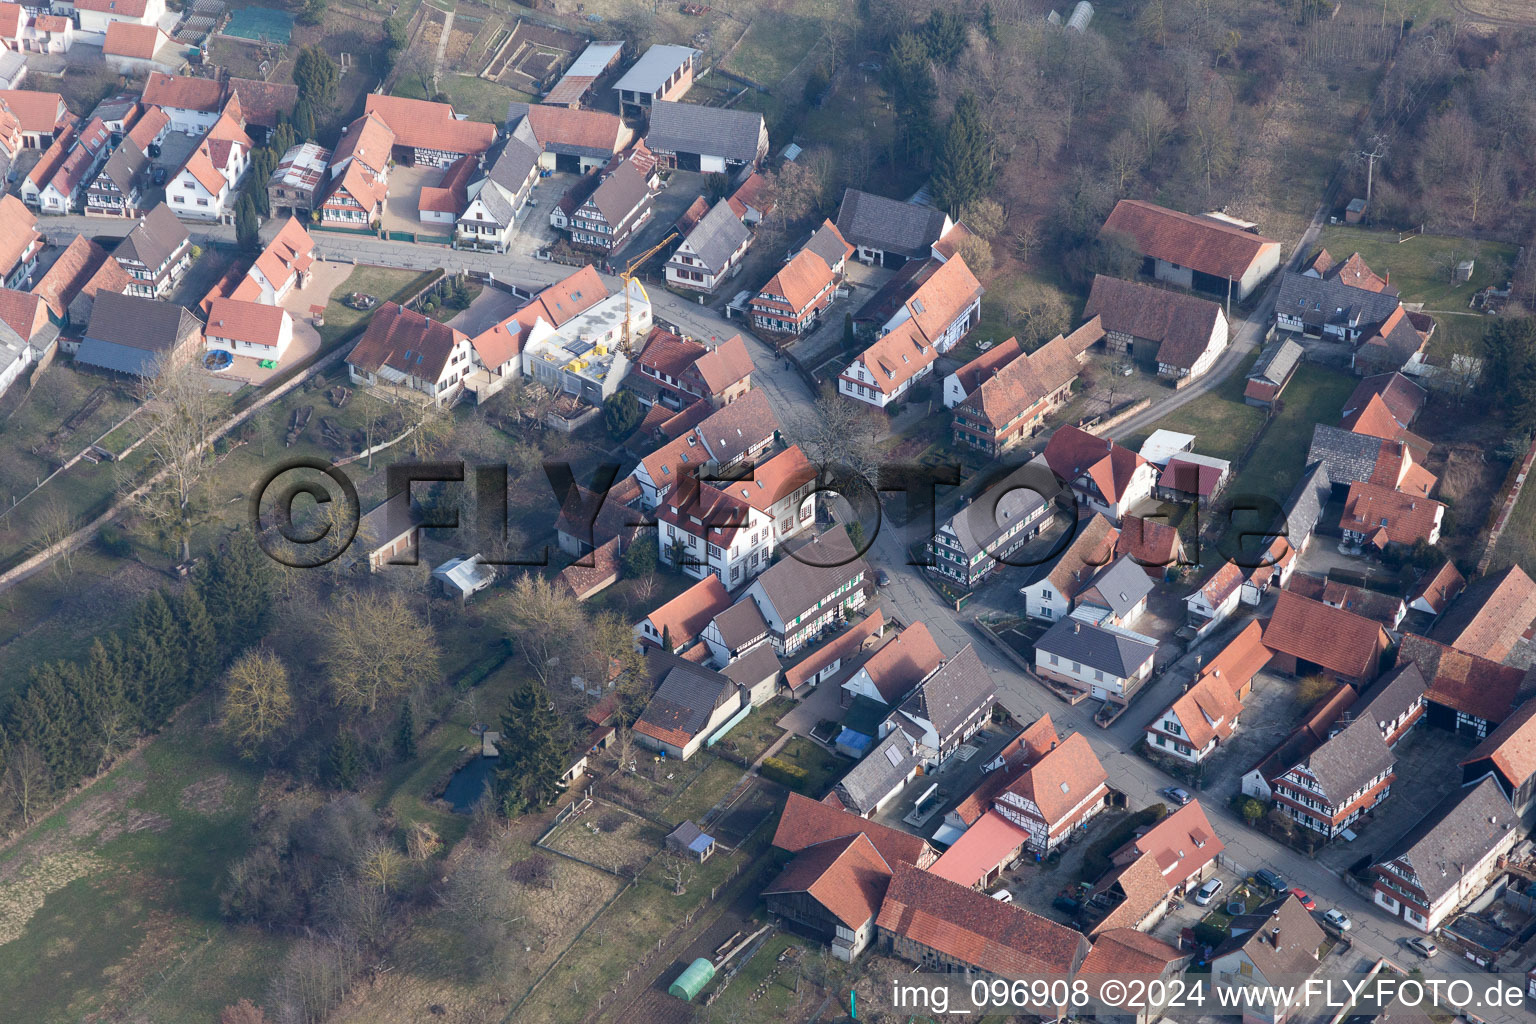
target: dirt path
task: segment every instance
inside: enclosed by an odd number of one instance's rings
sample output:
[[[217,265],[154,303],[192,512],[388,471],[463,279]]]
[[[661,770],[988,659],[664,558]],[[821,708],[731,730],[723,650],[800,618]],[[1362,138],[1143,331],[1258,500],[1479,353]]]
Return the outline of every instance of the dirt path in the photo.
[[[454,10],[445,11],[445,20],[439,38],[434,58],[434,85],[441,74],[447,43],[451,35],[455,14]]]

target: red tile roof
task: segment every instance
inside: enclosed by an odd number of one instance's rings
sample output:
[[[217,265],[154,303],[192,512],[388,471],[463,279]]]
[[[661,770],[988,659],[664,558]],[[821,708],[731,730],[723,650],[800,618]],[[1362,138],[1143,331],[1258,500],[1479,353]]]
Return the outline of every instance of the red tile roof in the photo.
[[[342,164],[349,159],[355,159],[377,173],[383,173],[388,166],[395,140],[395,135],[387,124],[376,114],[369,113],[353,121],[346,129],[332,154],[331,164],[333,168]]]
[[[1399,665],[1415,663],[1428,683],[1425,699],[1493,723],[1502,722],[1510,713],[1524,677],[1523,671],[1436,642],[1414,634],[1405,634],[1400,643],[1397,661]]]
[[[422,187],[418,199],[418,211],[448,213],[457,217],[468,205],[467,186],[471,177],[479,169],[475,158],[465,155],[455,161],[438,185]]]
[[[820,843],[801,852],[763,892],[764,896],[787,893],[807,893],[850,929],[857,930],[876,916],[890,880],[890,869],[866,835],[860,833]]]
[[[1107,773],[1082,733],[1072,733],[1005,789],[1034,802],[1048,824],[1053,826],[1064,819],[1071,810],[1107,782]]]
[[[1315,664],[1346,678],[1363,678],[1374,676],[1382,653],[1390,646],[1390,640],[1379,623],[1362,616],[1281,590],[1272,616],[1262,632],[1264,645],[1275,652],[1287,654]]]
[[[1103,232],[1128,235],[1141,253],[1221,278],[1241,279],[1268,249],[1278,249],[1278,242],[1208,217],[1190,215],[1138,200],[1120,200],[1104,224]]]
[[[1174,700],[1169,708],[1196,750],[1202,750],[1213,740],[1225,741],[1231,736],[1242,706],[1233,689],[1223,680],[1213,675],[1201,675],[1185,692]]]
[[[42,237],[36,228],[37,218],[15,195],[7,194],[0,198],[0,276],[7,274],[20,263],[27,250],[41,243]]]
[[[760,288],[760,298],[765,295],[782,296],[787,300],[791,311],[797,314],[805,310],[834,280],[832,270],[821,257],[808,250],[801,250]]]
[[[987,379],[980,381],[962,405],[983,417],[994,431],[1003,431],[1038,404],[1075,380],[1080,370],[1077,359],[1066,340],[1059,336],[1033,352],[1008,362]]]
[[[0,320],[13,329],[24,340],[29,340],[48,323],[48,306],[35,292],[29,293],[0,287]]]
[[[1452,599],[1460,593],[1465,585],[1465,580],[1452,562],[1447,560],[1435,572],[1428,574],[1416,585],[1409,598],[1409,603],[1424,600],[1435,614],[1443,612]]]
[[[1177,529],[1163,522],[1128,514],[1123,516],[1115,551],[1116,557],[1128,555],[1145,568],[1151,577],[1160,578],[1182,555],[1182,541]]]
[[[903,865],[925,867],[933,861],[933,852],[924,839],[862,818],[855,814],[791,793],[788,797],[773,838],[774,847],[794,853],[827,841],[862,833],[867,837],[889,866]]]
[[[271,346],[277,343],[279,333],[289,314],[281,307],[236,299],[218,298],[211,302],[204,334],[210,338],[240,341],[250,344]]]
[[[667,635],[675,648],[680,648],[697,637],[714,617],[732,604],[730,596],[719,577],[710,574],[646,616],[658,635]]]
[[[1196,680],[1207,677],[1219,679],[1235,694],[1245,690],[1255,674],[1266,666],[1274,655],[1263,643],[1263,628],[1259,620],[1252,620],[1231,639],[1226,646],[1206,663],[1199,672]]]
[[[885,395],[894,392],[938,358],[938,349],[925,339],[912,321],[906,321],[873,342],[858,358],[879,390]]]
[[[364,333],[347,357],[347,362],[369,372],[374,372],[386,365],[400,372],[429,381],[439,381],[455,346],[466,337],[459,331],[392,302],[383,304],[373,315]]]
[[[740,335],[734,335],[699,358],[695,367],[707,386],[717,394],[749,376],[755,368],[745,343]]]
[[[73,0],[73,6],[78,10],[85,10],[134,18],[141,18],[146,14],[148,7],[148,0]]]
[[[0,38],[15,40],[19,37],[20,29],[24,22],[25,12],[21,5],[13,3],[0,3]]]
[[[1512,786],[1518,789],[1536,772],[1536,698],[1526,702],[1507,718],[1460,763],[1465,766],[1487,758]]]
[[[817,472],[797,444],[791,446],[762,463],[753,467],[750,478],[719,485],[735,496],[741,498],[754,508],[765,512],[775,504],[816,478]]]
[[[1105,438],[1100,438],[1075,426],[1064,425],[1053,433],[1042,454],[1052,471],[1070,484],[1086,474],[1095,484],[1109,503],[1120,502],[1136,471],[1147,462],[1140,455]]]
[[[903,864],[893,866],[893,877],[877,920],[878,929],[897,935],[986,972],[1010,976],[1039,975],[1067,978],[1076,970],[1088,952],[1088,942],[1080,933],[1010,903],[1005,903],[948,880]]]
[[[489,149],[495,139],[495,126],[485,123],[456,119],[451,104],[369,93],[365,99],[365,113],[375,113],[394,132],[396,145],[465,154],[479,154]]]
[[[565,146],[619,153],[623,148],[628,134],[622,121],[617,115],[601,111],[561,107],[543,104],[533,104],[528,107],[526,115],[536,142],[542,147]]]
[[[1185,955],[1173,946],[1133,928],[1112,928],[1100,932],[1095,938],[1093,947],[1079,969],[1077,977],[1110,978],[1121,980],[1128,978],[1153,978],[1162,975],[1171,963],[1181,960]]]
[[[973,391],[984,381],[994,376],[1005,366],[1024,354],[1023,348],[1014,336],[994,346],[954,371],[961,388],[968,394]]]
[[[164,33],[155,25],[146,25],[123,21],[113,21],[108,25],[102,50],[103,54],[151,60],[164,39]]]
[[[145,104],[156,106],[200,111],[207,113],[222,109],[224,105],[224,86],[214,79],[185,76],[174,76],[159,72],[150,72],[141,97]]]
[[[886,704],[894,704],[900,701],[920,682],[938,667],[943,660],[943,655],[923,622],[914,622],[868,658],[862,667],[869,675]]]
[[[579,602],[584,600],[618,580],[620,565],[620,537],[614,537],[590,553],[591,565],[586,566],[574,563],[561,571],[559,579]]]
[[[1446,616],[1435,624],[1434,636],[1464,651],[1501,662],[1536,619],[1536,583],[1516,564],[1499,574],[1480,578],[1468,586]]]
[[[982,293],[982,287],[963,259],[957,255],[942,264],[920,284],[904,304],[911,318],[927,341],[936,342],[952,324]]]
[[[72,26],[72,21],[64,16],[50,14],[37,16],[34,21],[34,26],[39,32],[52,33],[63,32]]]
[[[1355,482],[1350,486],[1340,524],[1341,529],[1364,534],[1369,542],[1381,548],[1388,543],[1411,545],[1420,540],[1429,542],[1437,524],[1437,517],[1444,506],[1428,498],[1407,494],[1368,482]]]
[[[816,648],[799,661],[785,669],[786,685],[792,690],[797,689],[813,676],[818,674],[835,661],[845,661],[858,652],[866,642],[884,627],[884,617],[882,611],[876,608],[870,615],[839,635],[833,640]]]
[[[968,888],[974,887],[1003,864],[1013,859],[1029,840],[1029,834],[995,811],[987,810],[971,823],[964,833],[943,853],[930,869],[935,875]]]

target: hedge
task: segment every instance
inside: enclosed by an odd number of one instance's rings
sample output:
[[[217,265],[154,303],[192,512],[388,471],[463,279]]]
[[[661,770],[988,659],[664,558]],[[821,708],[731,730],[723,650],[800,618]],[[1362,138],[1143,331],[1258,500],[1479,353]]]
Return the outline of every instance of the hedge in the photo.
[[[799,766],[770,756],[762,762],[761,774],[764,777],[799,791],[809,782],[808,772]]]

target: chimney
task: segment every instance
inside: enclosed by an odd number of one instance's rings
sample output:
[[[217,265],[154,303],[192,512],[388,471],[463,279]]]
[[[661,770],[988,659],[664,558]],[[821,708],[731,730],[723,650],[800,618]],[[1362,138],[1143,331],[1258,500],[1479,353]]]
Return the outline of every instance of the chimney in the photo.
[[[1271,944],[1275,949],[1279,950],[1280,926],[1276,926],[1271,929]]]
[[[1074,634],[1080,633],[1080,622],[1074,622]]]

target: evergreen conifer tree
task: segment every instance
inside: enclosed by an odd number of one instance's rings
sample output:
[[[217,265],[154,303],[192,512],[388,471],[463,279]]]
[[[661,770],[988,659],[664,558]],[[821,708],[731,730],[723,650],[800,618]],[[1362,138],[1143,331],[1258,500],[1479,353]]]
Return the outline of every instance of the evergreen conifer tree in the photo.
[[[408,699],[402,702],[397,735],[396,746],[398,756],[402,762],[408,761],[416,756],[416,744],[414,714],[410,700]]]
[[[187,587],[176,599],[174,611],[181,630],[181,645],[184,650],[185,678],[184,693],[188,695],[199,692],[214,681],[221,667],[221,650],[213,622],[195,585]]]
[[[362,775],[364,766],[361,748],[355,735],[350,730],[343,730],[337,736],[330,746],[329,763],[332,781],[337,788],[347,790],[355,790]]]
[[[982,196],[994,183],[997,175],[996,154],[989,127],[973,95],[967,91],[958,98],[948,127],[932,180],[932,196],[937,205],[955,215],[968,203]]]
[[[209,560],[199,581],[200,594],[220,640],[228,647],[237,650],[250,645],[264,634],[270,618],[270,595],[273,569],[268,558],[248,531],[242,530],[230,536],[226,550]]]
[[[142,708],[142,724],[147,729],[156,729],[165,722],[176,705],[182,678],[182,653],[179,642],[180,633],[169,605],[161,592],[155,591],[140,603],[130,630],[128,644],[133,681],[127,696]]]
[[[515,691],[501,720],[500,756],[494,773],[495,787],[503,813],[510,818],[552,803],[560,793],[560,779],[567,767],[565,761],[566,747],[561,734],[561,724],[543,687],[530,679]]]

